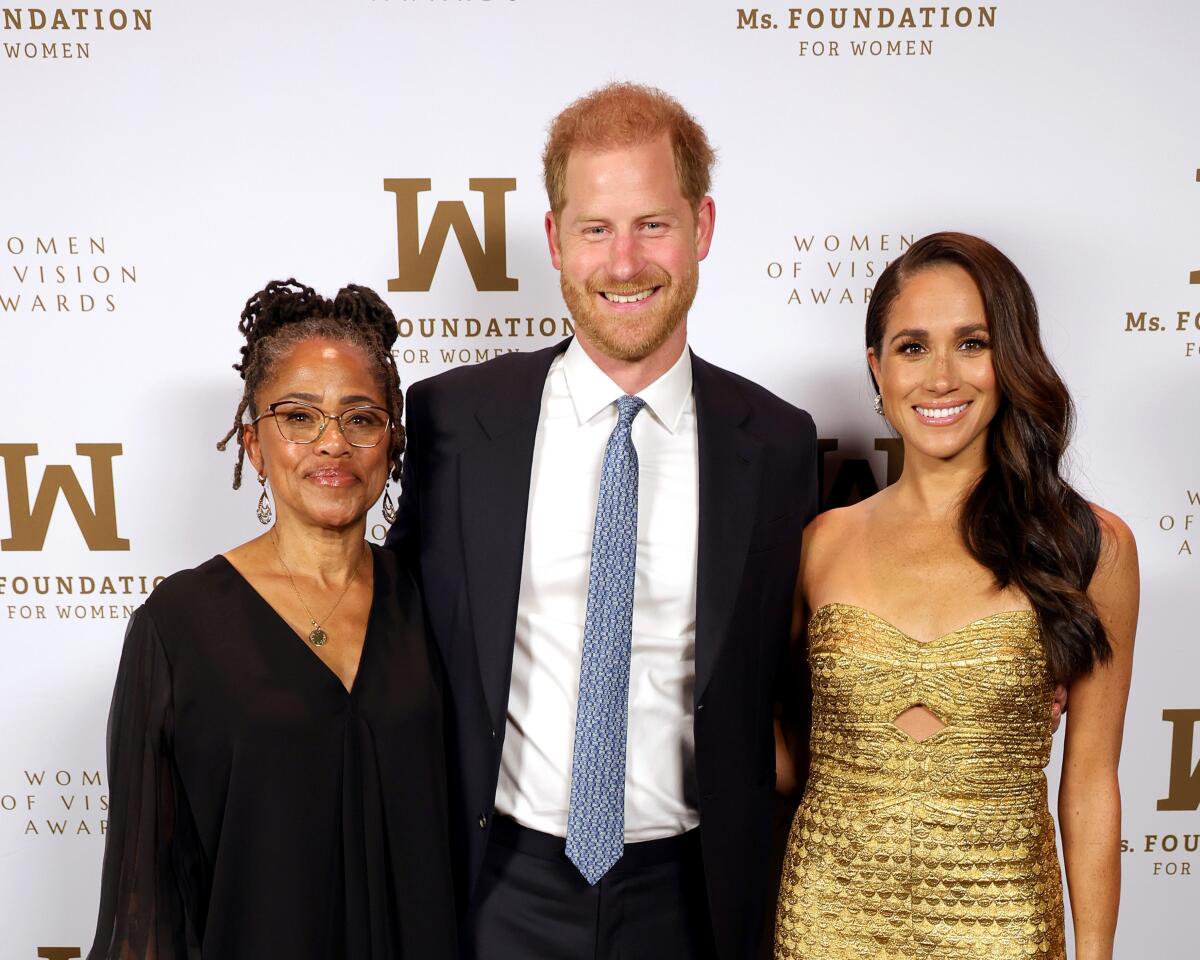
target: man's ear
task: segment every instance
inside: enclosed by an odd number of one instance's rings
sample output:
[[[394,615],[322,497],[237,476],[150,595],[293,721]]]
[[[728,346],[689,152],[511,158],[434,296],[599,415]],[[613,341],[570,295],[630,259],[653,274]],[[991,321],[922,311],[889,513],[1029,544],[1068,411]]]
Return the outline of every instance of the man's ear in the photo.
[[[696,210],[695,237],[698,261],[705,259],[708,254],[711,245],[715,223],[715,203],[712,197],[706,195],[700,202]]]
[[[561,246],[556,215],[551,210],[545,214],[545,228],[551,261],[555,269],[562,270],[562,257]]]

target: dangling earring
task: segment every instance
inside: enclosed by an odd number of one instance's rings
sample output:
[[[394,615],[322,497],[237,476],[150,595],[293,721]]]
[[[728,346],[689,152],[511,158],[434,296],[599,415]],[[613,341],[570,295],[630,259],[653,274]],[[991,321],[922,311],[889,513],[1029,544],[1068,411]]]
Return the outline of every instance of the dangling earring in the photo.
[[[259,522],[263,525],[269,525],[272,520],[272,511],[271,506],[266,489],[266,479],[265,474],[259,473],[258,480],[262,487],[262,491],[257,506],[257,515]]]
[[[883,416],[884,412],[883,403],[881,395],[877,393],[873,401],[873,406],[874,410],[878,415]]]
[[[383,516],[386,522],[390,525],[394,523],[397,517],[397,512],[394,504],[390,496],[390,478],[385,485],[385,489],[382,507]]]

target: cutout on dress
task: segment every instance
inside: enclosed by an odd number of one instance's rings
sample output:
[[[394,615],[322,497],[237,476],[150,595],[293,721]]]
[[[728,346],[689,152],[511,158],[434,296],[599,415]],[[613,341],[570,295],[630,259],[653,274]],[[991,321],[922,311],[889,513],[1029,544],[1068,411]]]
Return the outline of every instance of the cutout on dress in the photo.
[[[936,714],[923,704],[918,703],[907,708],[892,720],[892,724],[916,742],[924,741],[946,727],[946,723],[939,718]]]

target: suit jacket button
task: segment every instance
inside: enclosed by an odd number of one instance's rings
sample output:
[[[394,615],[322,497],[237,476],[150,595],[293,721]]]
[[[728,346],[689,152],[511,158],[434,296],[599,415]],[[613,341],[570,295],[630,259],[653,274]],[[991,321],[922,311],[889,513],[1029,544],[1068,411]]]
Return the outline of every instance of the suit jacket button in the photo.
[[[486,829],[487,825],[487,819],[486,815],[481,814],[478,821],[480,829]]]

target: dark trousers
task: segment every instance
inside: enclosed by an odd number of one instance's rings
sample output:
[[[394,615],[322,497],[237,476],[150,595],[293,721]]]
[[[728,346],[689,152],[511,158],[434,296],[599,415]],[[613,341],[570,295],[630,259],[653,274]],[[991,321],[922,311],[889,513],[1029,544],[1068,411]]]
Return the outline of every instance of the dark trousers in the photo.
[[[462,960],[716,960],[710,928],[698,829],[677,837],[626,845],[622,859],[595,885],[590,887],[564,853],[564,840],[522,827],[511,820],[498,816],[493,824],[485,857],[461,938]]]

